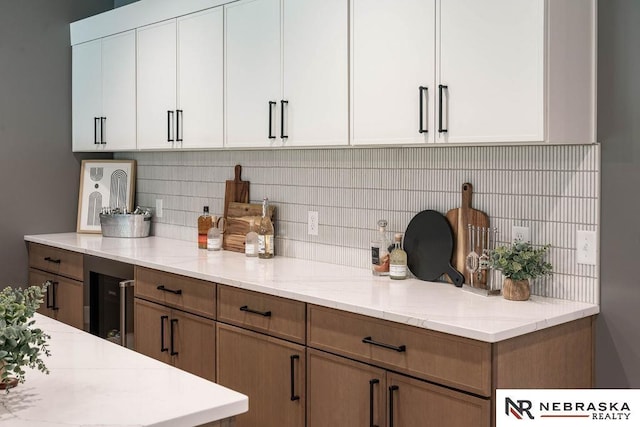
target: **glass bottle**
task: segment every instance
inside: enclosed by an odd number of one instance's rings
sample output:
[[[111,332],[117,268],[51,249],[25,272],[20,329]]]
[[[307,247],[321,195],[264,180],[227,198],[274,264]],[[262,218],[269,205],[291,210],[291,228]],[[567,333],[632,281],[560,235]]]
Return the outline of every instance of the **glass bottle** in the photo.
[[[400,279],[398,280],[406,279],[407,275],[407,256],[406,252],[402,249],[401,245],[402,237],[402,233],[396,233],[394,237],[394,247],[390,254],[390,266],[389,275],[391,279]]]
[[[217,251],[222,249],[222,244],[223,236],[221,231],[218,227],[216,221],[212,221],[212,225],[209,230],[207,236],[207,249],[210,251]]]
[[[258,234],[254,231],[255,225],[255,220],[251,217],[249,224],[249,231],[246,235],[245,240],[245,255],[248,257],[254,257],[258,256]]]
[[[382,219],[378,221],[379,231],[375,239],[371,243],[372,267],[372,274],[379,276],[384,276],[389,275],[389,251],[390,243],[386,235],[387,220]]]
[[[209,212],[209,206],[204,206],[202,215],[198,217],[197,226],[198,224],[198,248],[203,249],[207,249],[207,236],[208,232],[212,225],[212,218]]]
[[[273,258],[274,254],[274,228],[268,213],[268,198],[263,198],[262,215],[258,231],[258,258]]]

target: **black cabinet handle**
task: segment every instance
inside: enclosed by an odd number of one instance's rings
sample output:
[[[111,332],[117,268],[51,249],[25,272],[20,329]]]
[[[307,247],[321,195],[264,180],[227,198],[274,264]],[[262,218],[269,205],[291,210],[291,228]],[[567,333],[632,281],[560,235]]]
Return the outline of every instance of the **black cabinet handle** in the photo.
[[[164,338],[165,334],[164,321],[168,320],[168,316],[164,315],[160,317],[161,340],[161,352],[166,352],[169,350],[168,349],[165,345]]]
[[[182,290],[181,289],[175,290],[167,288],[163,285],[159,285],[157,286],[157,290],[158,290],[171,293],[178,295],[180,295],[182,294]]]
[[[379,342],[372,340],[372,336],[367,337],[363,338],[362,342],[365,343],[370,344],[388,349],[394,350],[398,352],[405,352],[406,350],[406,346],[404,345],[396,346],[384,343]]]
[[[372,379],[369,381],[370,389],[370,406],[369,410],[370,414],[370,427],[378,427],[378,426],[374,424],[374,385],[378,384],[380,382],[379,379]]]
[[[295,360],[297,360],[301,357],[298,355],[291,355],[290,358],[290,367],[291,389],[291,394],[290,399],[291,401],[295,401],[300,399],[300,396],[296,395],[295,394],[295,373],[294,364]]]
[[[419,89],[419,133],[427,133],[428,129],[423,126],[425,116],[424,109],[424,104],[425,98],[428,99],[428,87],[420,86]]]
[[[172,129],[173,116],[174,112],[168,109],[167,114],[167,142],[172,142],[174,141],[173,136],[171,131]]]
[[[178,323],[178,319],[171,319],[170,324],[170,345],[171,349],[170,353],[172,356],[177,355],[179,354],[176,350],[175,352],[174,341],[174,325]]]
[[[445,89],[448,90],[448,86],[446,85],[439,85],[439,98],[438,113],[439,117],[438,132],[443,133],[449,132],[447,128],[443,128],[443,92]]]
[[[59,282],[55,281],[53,282],[52,283],[52,291],[53,289],[52,296],[52,305],[50,308],[55,311],[57,311],[60,309],[57,305],[57,291]]]
[[[181,142],[183,141],[182,134],[183,132],[181,128],[181,123],[183,116],[183,110],[176,110],[176,142]]]
[[[46,300],[46,308],[50,308],[56,310],[55,305],[55,297],[54,295],[55,291],[55,287],[58,283],[57,281],[53,281],[49,280],[47,281]],[[51,300],[54,302],[50,303],[50,301]]]
[[[101,117],[100,120],[100,144],[106,144],[105,136],[106,134],[106,117]]]
[[[272,116],[273,112],[273,106],[277,105],[278,104],[274,101],[269,101],[269,117],[268,134],[268,138],[271,139],[275,139],[276,137],[273,133],[273,120]]]
[[[261,315],[265,317],[270,317],[272,313],[270,312],[272,311],[259,311],[251,309],[246,305],[241,307],[240,306],[240,311]]]
[[[59,259],[54,259],[50,257],[44,257],[44,260],[52,263],[59,264],[61,263],[61,260]]]
[[[98,121],[101,119],[98,117],[94,117],[94,144],[100,144],[100,142],[98,140],[97,131]]]
[[[284,109],[285,103],[288,107],[288,101],[286,100],[281,100],[281,124],[280,122],[281,128],[281,132],[280,138],[282,139],[289,138],[287,137],[289,136],[284,133],[284,119],[285,107]]]
[[[393,385],[389,387],[389,427],[393,427],[394,425],[394,413],[393,409],[394,409],[393,399],[394,391],[398,391],[399,387],[395,385]]]

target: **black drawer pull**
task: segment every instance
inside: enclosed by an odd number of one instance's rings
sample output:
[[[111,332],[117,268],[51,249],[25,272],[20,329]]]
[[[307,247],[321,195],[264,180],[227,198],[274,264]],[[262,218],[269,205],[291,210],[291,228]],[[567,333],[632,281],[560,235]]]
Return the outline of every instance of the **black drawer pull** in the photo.
[[[278,104],[274,101],[269,101],[269,115],[268,134],[268,138],[271,139],[275,139],[276,137],[273,133],[273,116],[272,118],[273,112],[273,106],[277,105]]]
[[[160,317],[161,340],[161,352],[168,352],[168,348],[166,346],[165,348],[164,338],[165,334],[164,323],[165,320],[168,320],[168,316],[164,315]]]
[[[178,319],[171,319],[170,324],[170,345],[171,349],[170,353],[172,356],[177,355],[179,354],[176,350],[175,352],[174,341],[174,325],[178,323]]]
[[[271,311],[259,311],[251,309],[246,305],[241,307],[240,306],[240,311],[256,314],[266,317],[271,317]]]
[[[423,122],[425,117],[424,108],[424,104],[425,98],[428,98],[428,87],[420,86],[419,89],[419,133],[427,133],[429,129],[423,126]]]
[[[167,288],[163,285],[159,285],[157,286],[157,290],[158,290],[171,293],[178,295],[180,295],[182,294],[182,290],[181,289],[175,290]]]
[[[295,401],[300,399],[300,396],[295,394],[295,373],[294,364],[295,360],[297,360],[301,357],[298,355],[291,355],[290,358],[290,365],[291,391],[290,401]]]
[[[372,379],[369,381],[370,387],[370,406],[369,410],[370,414],[370,427],[378,427],[378,426],[374,424],[374,386],[375,384],[379,384],[379,379]]]
[[[396,346],[384,343],[374,341],[370,335],[369,337],[367,337],[363,338],[362,342],[365,343],[370,344],[381,347],[397,351],[398,352],[405,352],[406,350],[406,345]]]
[[[441,133],[447,133],[448,129],[447,128],[443,128],[443,91],[446,90],[448,91],[448,87],[449,86],[440,84],[438,88],[439,88],[439,97],[438,112],[439,118],[438,123],[438,132]]]
[[[48,280],[46,281],[47,287],[46,294],[46,308],[50,308],[54,310],[58,310],[60,308],[56,307],[56,303],[55,290],[59,282],[55,281]],[[52,303],[48,302],[52,299]]]
[[[44,260],[52,263],[59,264],[61,263],[61,260],[59,259],[54,259],[50,257],[45,257]]]
[[[394,391],[398,391],[399,387],[395,385],[393,385],[389,387],[389,427],[393,427],[394,425],[394,398],[393,400]]]
[[[288,137],[289,136],[284,133],[285,117],[284,119],[285,111],[285,105],[286,103],[288,108],[288,101],[286,100],[281,100],[281,118],[280,116],[281,121],[280,125],[281,125],[281,132],[280,138],[283,139],[287,139]]]

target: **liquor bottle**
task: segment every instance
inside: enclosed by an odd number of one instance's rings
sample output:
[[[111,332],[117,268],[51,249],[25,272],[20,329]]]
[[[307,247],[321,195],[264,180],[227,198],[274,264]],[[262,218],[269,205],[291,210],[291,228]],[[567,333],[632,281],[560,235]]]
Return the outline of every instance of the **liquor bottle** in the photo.
[[[202,215],[198,217],[198,248],[203,249],[207,249],[207,236],[208,232],[212,225],[212,218],[209,212],[209,206],[204,206]]]
[[[396,233],[394,237],[394,247],[390,254],[390,266],[389,275],[391,279],[406,279],[407,275],[407,256],[406,252],[402,249],[401,245],[402,237],[402,233]]]
[[[390,243],[386,235],[387,220],[382,219],[378,221],[379,231],[377,237],[371,243],[372,267],[372,274],[379,276],[384,276],[389,275],[389,251]]]
[[[218,251],[222,249],[222,242],[223,238],[222,231],[218,228],[216,219],[214,219],[210,228],[207,235],[207,249],[210,251]]]
[[[249,231],[246,235],[245,240],[245,255],[248,257],[254,257],[258,256],[258,234],[254,231],[255,225],[255,221],[252,217],[249,224]]]
[[[268,213],[268,198],[263,198],[262,215],[258,231],[258,258],[272,258],[274,255],[274,228]]]

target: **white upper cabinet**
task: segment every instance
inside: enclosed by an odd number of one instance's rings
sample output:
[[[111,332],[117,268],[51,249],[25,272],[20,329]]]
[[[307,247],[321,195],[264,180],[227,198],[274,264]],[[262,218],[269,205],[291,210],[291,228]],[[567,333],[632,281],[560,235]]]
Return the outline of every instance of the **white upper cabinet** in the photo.
[[[434,125],[435,75],[435,0],[352,0],[351,99],[351,143],[355,145],[368,144],[404,144],[433,142],[435,131]]]
[[[130,150],[136,148],[135,55],[135,31],[127,32],[73,46],[72,55],[72,143],[73,151],[107,151]]]
[[[223,38],[222,7],[140,28],[137,32],[138,50],[137,56],[138,64],[138,149],[198,148],[222,147],[223,91]]]
[[[226,147],[314,146],[348,145],[348,4],[345,0],[261,0],[246,0],[226,5]]]
[[[439,15],[439,61],[437,85],[437,142],[499,142],[544,141],[544,57],[545,21],[543,0],[446,0],[440,2]]]
[[[225,111],[226,131],[225,145],[231,147],[266,147],[278,139],[277,133],[280,129],[279,110],[281,95],[280,0],[242,0],[225,6],[226,58],[226,107]]]

